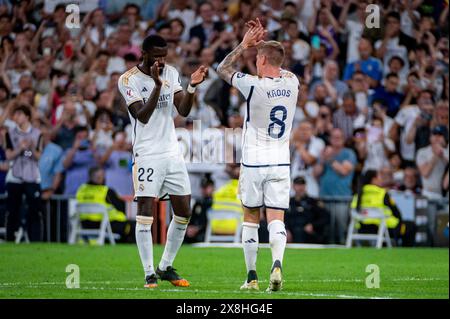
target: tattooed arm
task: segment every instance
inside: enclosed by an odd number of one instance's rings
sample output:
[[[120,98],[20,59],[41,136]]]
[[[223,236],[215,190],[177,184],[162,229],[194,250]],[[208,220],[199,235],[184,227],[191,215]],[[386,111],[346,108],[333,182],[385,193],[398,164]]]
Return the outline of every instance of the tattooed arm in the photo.
[[[233,66],[234,64],[242,54],[245,49],[255,46],[259,45],[267,32],[262,26],[258,18],[256,21],[251,21],[246,24],[250,28],[246,33],[241,43],[230,53],[224,59],[217,68],[217,72],[220,77],[228,83],[231,84],[231,80],[232,76],[237,70]]]
[[[233,74],[238,71],[233,67],[234,64],[242,54],[245,49],[242,43],[241,43],[230,53],[226,56],[224,60],[218,65],[217,70],[218,75],[229,84],[231,84],[231,79]]]

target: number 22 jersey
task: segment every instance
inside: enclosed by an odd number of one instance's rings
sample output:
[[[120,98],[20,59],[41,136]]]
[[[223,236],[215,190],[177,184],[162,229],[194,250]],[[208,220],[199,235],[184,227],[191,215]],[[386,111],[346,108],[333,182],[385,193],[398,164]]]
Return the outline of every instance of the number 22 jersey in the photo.
[[[156,159],[179,155],[180,153],[172,115],[173,107],[174,95],[182,89],[179,78],[178,71],[173,67],[166,64],[160,77],[162,85],[157,105],[147,124],[142,123],[129,114],[130,120],[133,127],[132,133],[133,151],[133,155],[136,160],[142,157]],[[141,101],[145,104],[148,100],[155,86],[154,81],[151,77],[141,71],[135,66],[120,76],[118,83],[118,87],[128,106],[137,101]]]

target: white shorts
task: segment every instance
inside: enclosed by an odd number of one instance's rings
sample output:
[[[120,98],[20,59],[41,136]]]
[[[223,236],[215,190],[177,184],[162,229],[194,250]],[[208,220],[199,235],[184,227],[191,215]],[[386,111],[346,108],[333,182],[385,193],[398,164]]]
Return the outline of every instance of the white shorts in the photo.
[[[190,182],[186,167],[184,160],[180,155],[161,159],[150,159],[143,157],[136,159],[133,168],[133,182],[135,194],[135,197],[153,197],[163,199],[168,199],[166,195],[190,195],[191,191]]]
[[[255,208],[262,207],[285,210],[289,208],[290,176],[290,166],[249,167],[242,165],[241,166],[239,181],[239,197],[243,205],[248,208]]]

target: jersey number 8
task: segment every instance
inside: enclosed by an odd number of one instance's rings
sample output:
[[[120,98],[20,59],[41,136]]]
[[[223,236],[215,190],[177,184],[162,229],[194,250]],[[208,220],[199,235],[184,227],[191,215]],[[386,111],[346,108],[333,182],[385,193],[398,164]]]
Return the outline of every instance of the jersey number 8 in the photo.
[[[276,106],[271,110],[270,114],[270,118],[271,122],[269,125],[268,129],[268,133],[270,137],[278,139],[282,137],[285,131],[285,121],[287,117],[287,110],[284,106],[278,105],[280,106]],[[279,125],[279,133],[277,134],[273,132],[275,125]],[[281,119],[276,116],[277,115],[277,111],[281,111],[282,113],[282,117]]]

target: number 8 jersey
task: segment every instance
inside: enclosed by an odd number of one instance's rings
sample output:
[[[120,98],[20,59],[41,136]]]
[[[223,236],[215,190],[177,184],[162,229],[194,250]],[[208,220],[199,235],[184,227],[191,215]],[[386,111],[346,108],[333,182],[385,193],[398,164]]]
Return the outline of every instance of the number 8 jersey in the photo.
[[[299,91],[299,82],[296,76],[292,73],[282,69],[280,77],[276,78],[266,77],[262,78],[238,72],[234,73],[231,79],[231,84],[235,87],[243,94],[246,99],[246,118],[243,126],[242,147],[242,164],[248,167],[289,166],[290,162],[289,140]]]

